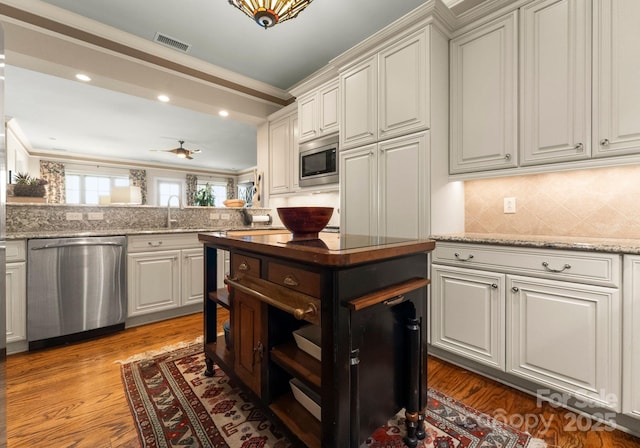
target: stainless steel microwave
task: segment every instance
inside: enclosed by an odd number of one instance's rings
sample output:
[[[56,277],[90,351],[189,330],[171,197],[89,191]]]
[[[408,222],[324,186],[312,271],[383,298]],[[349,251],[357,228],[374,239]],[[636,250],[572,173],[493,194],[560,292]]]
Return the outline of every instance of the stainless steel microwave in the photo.
[[[325,137],[300,144],[299,150],[299,185],[304,187],[307,186],[324,185],[339,182],[338,161],[338,133]]]

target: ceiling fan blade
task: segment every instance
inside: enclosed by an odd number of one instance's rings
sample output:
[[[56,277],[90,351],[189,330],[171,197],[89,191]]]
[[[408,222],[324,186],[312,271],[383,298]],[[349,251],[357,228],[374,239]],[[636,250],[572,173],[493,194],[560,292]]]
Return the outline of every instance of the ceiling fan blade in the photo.
[[[188,155],[184,158],[191,160],[194,158],[189,155]]]

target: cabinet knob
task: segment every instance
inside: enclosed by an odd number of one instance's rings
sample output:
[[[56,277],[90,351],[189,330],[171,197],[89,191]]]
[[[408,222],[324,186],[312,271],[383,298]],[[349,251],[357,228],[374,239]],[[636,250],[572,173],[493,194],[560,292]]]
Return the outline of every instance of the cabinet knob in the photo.
[[[515,286],[511,288],[512,292],[516,293],[517,292],[519,291],[519,288]]]
[[[506,153],[504,158],[507,160],[510,160],[511,159],[511,155],[510,153]]]
[[[296,278],[292,275],[288,275],[283,279],[283,283],[288,286],[297,286],[300,284],[299,283]]]
[[[493,289],[497,289],[498,287],[499,286],[495,283],[491,284],[491,286]]]
[[[474,258],[474,256],[475,255],[471,254],[467,257],[466,258],[462,258],[459,253],[454,253],[455,258],[459,260],[460,261],[468,261]]]
[[[574,149],[581,152],[584,151],[584,147],[582,143],[577,143],[579,144],[575,145]]]
[[[610,143],[608,139],[607,138],[600,140],[600,145],[603,146],[608,146]]]
[[[249,267],[247,263],[243,261],[239,264],[238,269],[240,271],[248,271],[249,269]]]

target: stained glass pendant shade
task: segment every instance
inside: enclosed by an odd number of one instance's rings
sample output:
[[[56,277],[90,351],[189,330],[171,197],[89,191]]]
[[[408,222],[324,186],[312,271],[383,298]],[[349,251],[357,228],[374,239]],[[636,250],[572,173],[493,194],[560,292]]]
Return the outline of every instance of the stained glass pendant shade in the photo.
[[[310,4],[314,0],[228,0],[230,4],[239,9],[254,20],[259,25],[266,29],[271,27],[278,23],[294,18]]]

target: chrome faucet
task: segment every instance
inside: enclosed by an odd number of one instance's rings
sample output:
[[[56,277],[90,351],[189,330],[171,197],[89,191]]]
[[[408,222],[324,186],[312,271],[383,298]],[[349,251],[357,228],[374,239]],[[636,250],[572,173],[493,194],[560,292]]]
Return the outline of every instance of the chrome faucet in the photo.
[[[177,222],[177,220],[171,218],[171,202],[172,198],[177,198],[179,204],[178,204],[180,209],[182,209],[182,205],[180,197],[177,195],[170,195],[167,201],[167,228],[171,228],[171,224]]]

